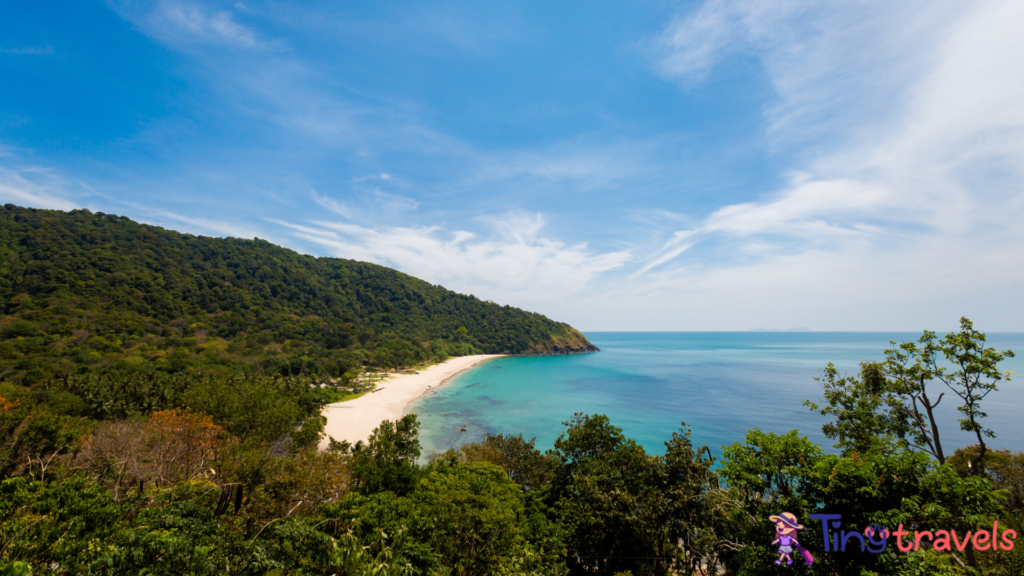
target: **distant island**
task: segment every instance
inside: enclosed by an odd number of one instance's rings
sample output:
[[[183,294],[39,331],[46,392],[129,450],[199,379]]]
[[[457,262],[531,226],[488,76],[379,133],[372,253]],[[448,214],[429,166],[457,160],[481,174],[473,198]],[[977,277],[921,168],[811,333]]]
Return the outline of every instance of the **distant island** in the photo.
[[[537,314],[463,295],[379,265],[337,258],[315,258],[260,240],[195,236],[138,223],[122,216],[78,209],[70,212],[25,208],[8,204],[0,208],[0,311],[0,380],[29,386],[59,375],[83,371],[153,371],[167,373],[189,371],[216,376],[254,370],[270,375],[340,378],[364,368],[395,369],[467,354],[565,354],[598,350],[577,329]]]

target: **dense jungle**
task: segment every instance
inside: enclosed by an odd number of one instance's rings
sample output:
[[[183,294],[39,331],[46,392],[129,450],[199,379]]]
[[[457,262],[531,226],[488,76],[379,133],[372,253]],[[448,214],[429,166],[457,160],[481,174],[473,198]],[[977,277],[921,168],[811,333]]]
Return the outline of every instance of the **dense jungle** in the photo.
[[[999,431],[986,428],[984,405],[998,401],[998,385],[1010,377],[998,365],[1011,352],[986,347],[985,335],[964,318],[959,331],[891,346],[884,362],[864,363],[859,374],[842,376],[830,364],[821,370],[822,397],[805,404],[830,419],[822,431],[835,445],[819,447],[795,430],[783,435],[750,430],[743,442],[723,447],[694,446],[684,422],[656,454],[629,438],[604,415],[577,413],[549,451],[522,437],[497,434],[443,453],[422,454],[416,415],[381,423],[367,443],[352,444],[324,438],[323,405],[336,399],[316,382],[352,380],[362,370],[402,368],[472,352],[551,353],[587,350],[591,346],[576,330],[537,315],[463,296],[372,264],[302,256],[265,242],[188,236],[102,214],[21,209],[7,205],[2,212],[0,435],[0,574],[478,575],[511,574],[666,576],[672,574],[984,575],[1013,576],[1024,573],[1022,548],[992,550],[991,541],[1014,542],[1024,523],[1024,455],[991,447]],[[842,513],[843,529],[860,531],[869,526],[976,535],[969,546],[941,546],[929,539],[904,552],[893,540],[883,551],[824,551],[822,526],[808,516],[825,512]],[[799,540],[815,561],[777,564],[774,516],[786,511],[803,522]],[[969,448],[942,445],[943,424],[931,413],[941,394],[959,405],[959,427],[978,438]]]
[[[8,204],[0,210],[0,380],[32,385],[59,374],[119,372],[231,374],[253,371],[270,375],[340,378],[367,369],[396,369],[471,353],[547,354],[589,351],[596,349],[576,329],[537,314],[459,294],[382,266],[350,260],[305,256],[262,240],[198,237],[133,222],[125,217],[79,210],[68,212],[23,208]]]

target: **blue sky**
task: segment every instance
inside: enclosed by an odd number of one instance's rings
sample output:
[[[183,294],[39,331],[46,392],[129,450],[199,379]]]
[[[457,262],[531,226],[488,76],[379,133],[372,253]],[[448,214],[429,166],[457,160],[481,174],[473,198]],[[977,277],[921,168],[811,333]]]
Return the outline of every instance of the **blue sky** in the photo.
[[[243,2],[113,0],[109,2],[2,2],[0,14],[0,202],[60,209],[84,207],[195,234],[263,238],[305,253],[377,262],[458,291],[547,314],[586,330],[734,330],[805,327],[820,330],[945,330],[966,314],[984,331],[1024,331],[1024,71],[1017,55],[1024,53],[1024,4],[1017,1],[937,1],[816,3],[793,0],[674,2]]]

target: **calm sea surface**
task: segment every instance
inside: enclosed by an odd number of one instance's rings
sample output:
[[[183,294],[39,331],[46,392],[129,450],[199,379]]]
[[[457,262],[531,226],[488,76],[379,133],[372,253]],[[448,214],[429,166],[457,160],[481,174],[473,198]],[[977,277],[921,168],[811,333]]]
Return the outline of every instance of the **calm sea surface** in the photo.
[[[821,387],[813,378],[831,360],[841,372],[855,373],[861,360],[881,360],[890,340],[898,342],[915,340],[921,333],[786,333],[764,332],[721,333],[623,333],[599,332],[585,334],[602,352],[569,356],[511,357],[492,360],[456,377],[452,382],[416,402],[412,409],[422,420],[421,441],[425,450],[442,450],[495,433],[523,434],[527,438],[536,437],[538,448],[549,449],[573,413],[606,414],[625,434],[641,443],[649,453],[664,453],[664,443],[684,420],[692,429],[695,444],[706,444],[716,453],[724,446],[741,440],[748,429],[784,433],[794,429],[826,448],[832,445],[819,431],[824,419],[801,405],[805,399],[820,399]],[[1021,378],[1005,382],[982,403],[989,416],[986,422],[998,435],[990,446],[1024,451],[1024,334],[988,334],[988,344],[1001,350],[1012,349],[1020,355],[1000,364],[1001,369],[1015,371]],[[958,431],[956,407],[959,399],[948,393],[939,406],[945,452],[975,442],[974,437]],[[935,395],[946,388],[939,382],[933,389]],[[457,428],[465,423],[465,434]]]

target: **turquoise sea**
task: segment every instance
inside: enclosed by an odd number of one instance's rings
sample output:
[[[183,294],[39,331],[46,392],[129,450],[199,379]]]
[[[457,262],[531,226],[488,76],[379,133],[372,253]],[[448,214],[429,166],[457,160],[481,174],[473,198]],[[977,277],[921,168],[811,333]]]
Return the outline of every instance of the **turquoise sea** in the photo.
[[[755,428],[780,434],[796,429],[827,449],[832,444],[819,431],[824,419],[801,405],[805,399],[820,399],[821,388],[814,378],[830,360],[843,372],[856,373],[860,360],[881,360],[890,341],[914,341],[921,333],[720,332],[640,333],[593,332],[585,334],[602,352],[569,356],[509,357],[492,360],[461,374],[441,388],[417,401],[412,408],[422,422],[421,441],[425,450],[442,450],[482,438],[489,433],[523,434],[527,439],[535,437],[539,448],[550,448],[574,412],[605,414],[650,453],[664,453],[664,443],[684,420],[691,427],[695,444],[706,444],[717,454],[721,446],[742,440],[746,431]],[[988,334],[988,344],[1001,350],[1011,349],[1023,355],[1004,361],[1000,368],[1017,372],[1022,379],[1004,383],[983,402],[988,426],[998,434],[991,447],[1024,450],[1024,334]],[[976,442],[973,436],[959,431],[956,423],[958,399],[948,392],[938,408],[944,424],[943,444],[947,451]],[[938,382],[935,394],[947,389]],[[457,429],[465,423],[466,433]]]

